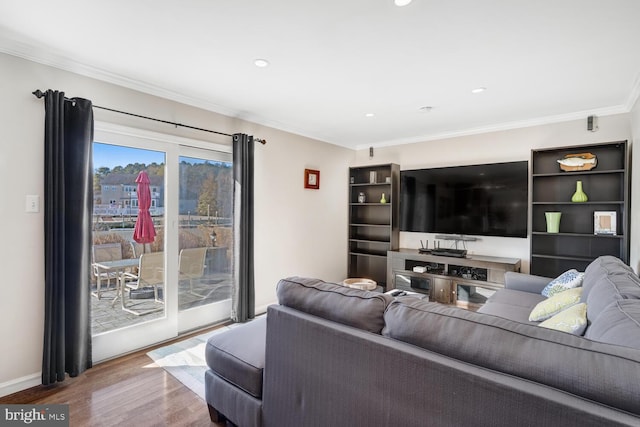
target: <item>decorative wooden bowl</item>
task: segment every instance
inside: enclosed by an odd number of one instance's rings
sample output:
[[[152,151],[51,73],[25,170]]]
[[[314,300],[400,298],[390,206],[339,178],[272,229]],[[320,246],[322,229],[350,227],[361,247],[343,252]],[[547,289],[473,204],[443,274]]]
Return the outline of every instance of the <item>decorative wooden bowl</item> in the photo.
[[[577,153],[575,154],[569,154],[565,155],[563,159],[558,160],[559,165],[561,170],[566,171],[587,171],[592,169],[596,167],[597,163],[597,159],[595,155],[591,153]]]

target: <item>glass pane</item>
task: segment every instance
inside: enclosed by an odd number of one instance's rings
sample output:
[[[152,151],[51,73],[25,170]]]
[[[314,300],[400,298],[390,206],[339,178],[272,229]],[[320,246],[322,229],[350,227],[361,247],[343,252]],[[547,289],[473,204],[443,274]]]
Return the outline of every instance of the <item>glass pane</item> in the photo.
[[[164,316],[163,292],[164,288],[164,192],[165,154],[161,152],[95,142],[93,148],[94,180],[94,199],[92,229],[92,261],[90,283],[92,291],[91,305],[92,313],[92,335],[98,334],[152,319]],[[152,222],[146,222],[145,233],[134,233],[136,223],[146,219]],[[138,184],[136,180],[146,174],[149,183]],[[139,184],[142,191],[147,188],[148,193],[138,193]]]
[[[232,162],[217,161],[188,157],[180,157],[179,206],[179,311],[212,303],[230,298],[232,279],[233,239],[232,228],[233,190]]]

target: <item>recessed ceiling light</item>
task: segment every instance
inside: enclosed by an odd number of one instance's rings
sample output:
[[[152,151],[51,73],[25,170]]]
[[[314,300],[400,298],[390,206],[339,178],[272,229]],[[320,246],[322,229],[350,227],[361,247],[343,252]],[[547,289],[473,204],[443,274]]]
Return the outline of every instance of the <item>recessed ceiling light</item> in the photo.
[[[254,61],[254,65],[260,68],[264,68],[268,66],[271,63],[265,59],[255,59]]]
[[[395,5],[399,7],[405,6],[411,3],[412,0],[394,0]]]
[[[471,92],[475,94],[481,93],[487,90],[487,88],[485,87],[477,87],[479,88],[472,89]]]
[[[433,107],[431,106],[424,106],[419,108],[419,112],[424,113],[428,113],[432,111]]]
[[[366,117],[370,118],[375,116],[375,114],[373,113],[366,113],[365,116]]]

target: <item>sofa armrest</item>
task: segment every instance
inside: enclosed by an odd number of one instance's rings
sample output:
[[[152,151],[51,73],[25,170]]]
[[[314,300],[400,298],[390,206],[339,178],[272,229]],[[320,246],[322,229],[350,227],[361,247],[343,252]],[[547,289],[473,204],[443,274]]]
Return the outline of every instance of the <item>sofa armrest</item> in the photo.
[[[551,278],[521,273],[513,272],[505,272],[505,288],[527,292],[540,294],[548,283],[554,279]]]

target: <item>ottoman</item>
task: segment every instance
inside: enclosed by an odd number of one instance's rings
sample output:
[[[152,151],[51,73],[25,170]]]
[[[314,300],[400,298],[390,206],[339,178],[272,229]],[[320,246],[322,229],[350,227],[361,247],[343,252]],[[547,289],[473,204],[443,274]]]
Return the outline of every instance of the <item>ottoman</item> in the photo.
[[[235,327],[227,331],[213,336],[207,342],[205,354],[207,364],[209,368],[205,373],[205,395],[212,421],[217,422],[228,420],[239,426],[262,426],[262,390],[266,340],[266,316],[261,316],[249,322]]]

